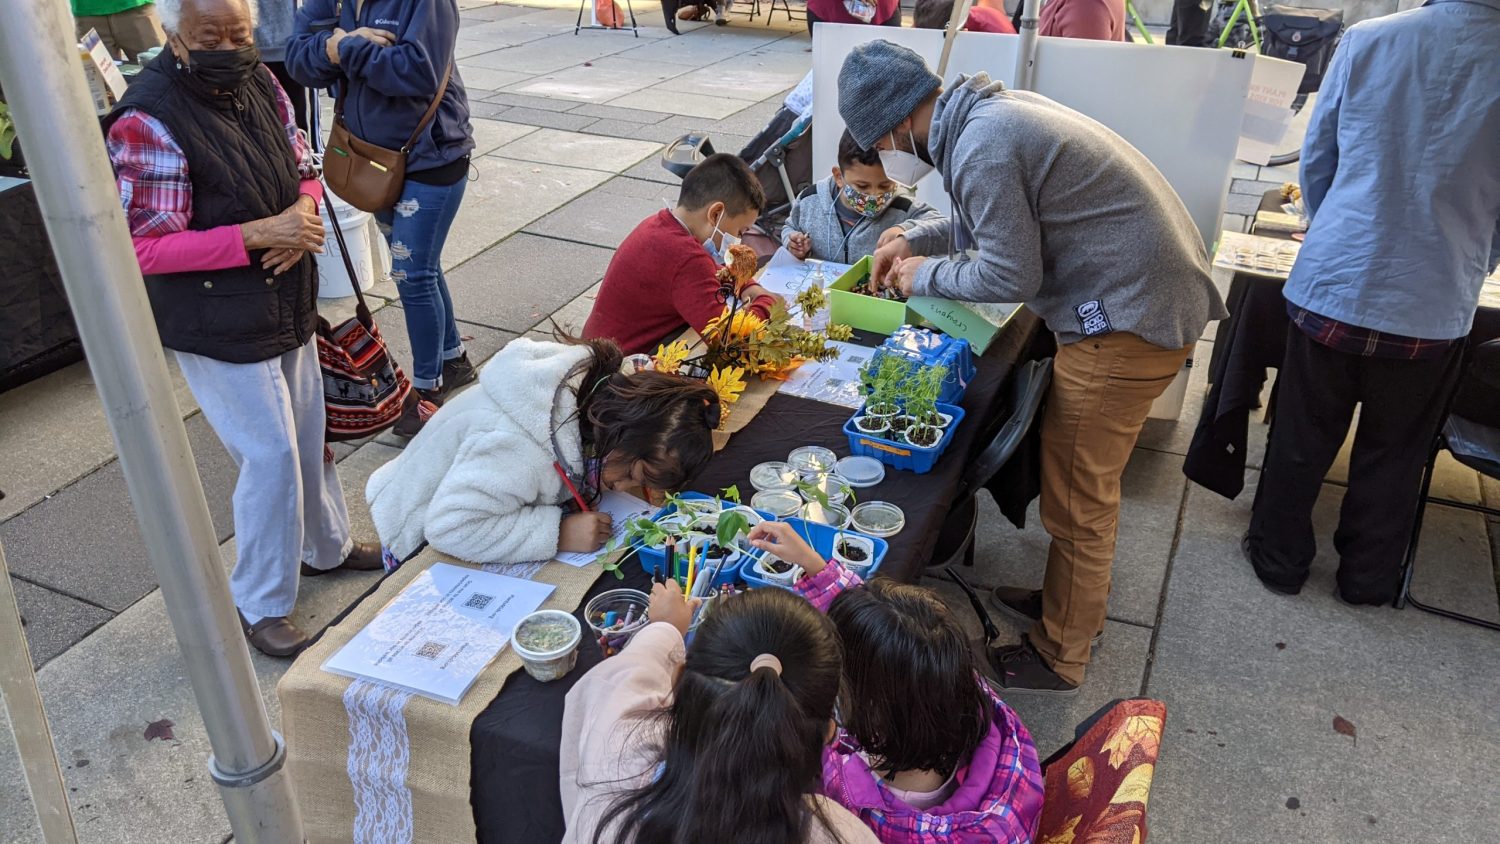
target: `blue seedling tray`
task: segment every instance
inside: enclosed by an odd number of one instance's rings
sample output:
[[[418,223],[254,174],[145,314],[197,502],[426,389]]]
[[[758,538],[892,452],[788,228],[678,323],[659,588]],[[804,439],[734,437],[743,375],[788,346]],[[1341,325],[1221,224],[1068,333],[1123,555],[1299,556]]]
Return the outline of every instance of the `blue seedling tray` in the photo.
[[[660,546],[651,547],[635,541],[636,555],[647,574],[653,574],[658,567],[665,564],[665,553]],[[735,582],[743,565],[749,554],[744,554],[739,562],[720,571],[713,581],[715,587]],[[679,554],[676,560],[678,572],[666,573],[670,576],[685,578],[687,561],[685,555]],[[652,521],[657,521],[678,511],[675,505],[668,505],[661,508],[651,516]],[[685,492],[680,497],[690,500],[713,500],[714,496],[693,492]],[[755,510],[765,520],[776,520],[769,512]]]
[[[864,414],[864,405],[845,424],[843,429],[847,437],[852,454],[874,457],[886,465],[920,474],[929,472],[947,448],[965,415],[963,409],[956,405],[936,403],[937,411],[952,416],[952,421],[936,445],[926,448],[862,432],[854,425],[854,419]]]
[[[826,525],[810,522],[797,518],[789,518],[781,521],[793,526],[799,535],[809,540],[814,550],[826,559],[832,559],[835,540],[840,533],[860,536],[871,540],[874,546],[873,562],[868,571],[867,577],[873,577],[878,571],[889,549],[888,541],[878,537],[873,537],[850,530],[842,530]],[[753,560],[757,558],[747,558],[740,571],[740,579],[750,588],[774,587],[791,588],[767,581],[754,573]]]
[[[890,353],[901,354],[918,362],[924,366],[943,366],[948,370],[938,401],[947,404],[956,404],[961,401],[976,371],[969,342],[962,338],[953,337],[926,329],[904,325],[879,346],[872,360],[876,364],[882,355]]]

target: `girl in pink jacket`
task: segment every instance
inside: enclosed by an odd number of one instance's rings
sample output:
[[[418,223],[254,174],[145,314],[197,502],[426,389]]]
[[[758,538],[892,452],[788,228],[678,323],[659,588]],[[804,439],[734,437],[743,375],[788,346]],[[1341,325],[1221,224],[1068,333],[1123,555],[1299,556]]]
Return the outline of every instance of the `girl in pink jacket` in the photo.
[[[1025,844],[1035,836],[1042,808],[1043,781],[1035,745],[1019,718],[976,673],[969,642],[959,622],[930,590],[881,578],[866,583],[835,561],[825,561],[788,524],[765,522],[749,534],[753,544],[803,568],[805,574],[794,590],[830,615],[844,651],[844,690],[840,699],[841,729],[823,757],[823,791],[868,825],[886,844]]]

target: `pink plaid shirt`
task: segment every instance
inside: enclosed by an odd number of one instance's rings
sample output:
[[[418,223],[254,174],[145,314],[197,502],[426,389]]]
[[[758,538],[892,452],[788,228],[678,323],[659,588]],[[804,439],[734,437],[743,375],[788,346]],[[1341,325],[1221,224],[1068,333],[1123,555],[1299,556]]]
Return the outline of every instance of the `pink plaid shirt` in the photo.
[[[189,231],[192,211],[192,190],[187,157],[161,121],[137,109],[128,109],[111,127],[106,140],[123,206],[143,273],[149,274],[233,268],[250,264],[238,225],[226,225],[203,231]],[[322,192],[310,145],[295,123],[292,103],[278,82],[272,77],[278,108],[302,182],[301,192],[321,202]]]

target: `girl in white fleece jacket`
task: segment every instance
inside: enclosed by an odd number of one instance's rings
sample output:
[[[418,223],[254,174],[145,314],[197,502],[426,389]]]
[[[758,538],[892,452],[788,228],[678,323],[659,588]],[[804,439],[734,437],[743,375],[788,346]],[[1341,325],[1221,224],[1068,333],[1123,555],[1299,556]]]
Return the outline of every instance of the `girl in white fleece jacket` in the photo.
[[[611,533],[607,514],[578,511],[573,489],[591,505],[603,489],[645,487],[670,491],[684,485],[712,455],[711,431],[718,423],[720,410],[715,393],[702,382],[655,372],[623,375],[619,347],[605,339],[573,344],[522,338],[514,340],[481,369],[479,385],[447,402],[397,458],[374,472],[365,490],[378,535],[398,559],[405,559],[427,542],[438,551],[472,563],[509,563],[551,559],[558,551],[596,552]]]

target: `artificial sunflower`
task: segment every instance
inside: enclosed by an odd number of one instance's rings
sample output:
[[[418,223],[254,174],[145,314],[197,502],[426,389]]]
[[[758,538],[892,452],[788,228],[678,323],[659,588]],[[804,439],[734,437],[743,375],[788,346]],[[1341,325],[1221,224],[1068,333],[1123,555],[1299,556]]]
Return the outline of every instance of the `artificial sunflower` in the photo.
[[[691,352],[688,345],[681,341],[673,341],[672,343],[660,345],[652,359],[657,371],[672,374],[677,374]]]

